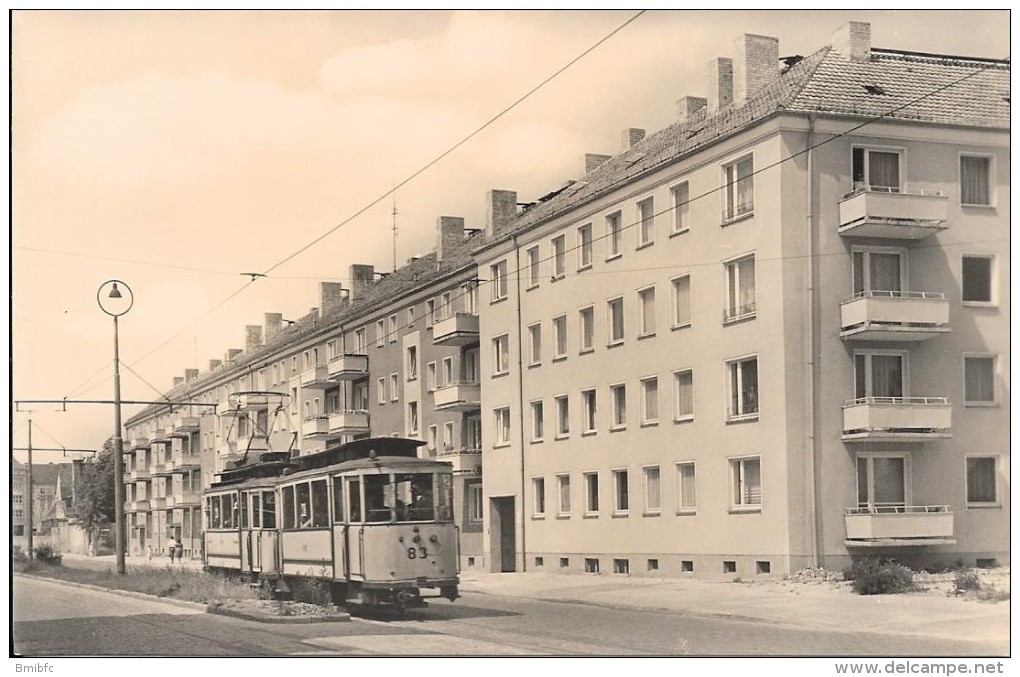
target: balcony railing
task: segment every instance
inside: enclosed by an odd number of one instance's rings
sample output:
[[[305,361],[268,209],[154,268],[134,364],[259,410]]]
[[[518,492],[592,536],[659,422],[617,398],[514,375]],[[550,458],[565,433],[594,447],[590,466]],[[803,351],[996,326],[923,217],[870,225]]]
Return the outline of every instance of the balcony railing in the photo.
[[[435,409],[451,411],[470,411],[480,409],[481,401],[480,384],[475,381],[464,381],[462,382],[455,382],[435,390],[434,395]]]
[[[330,417],[325,415],[320,416],[315,416],[307,418],[302,422],[302,435],[305,437],[311,437],[324,436],[329,432],[330,424]]]
[[[150,509],[150,503],[148,499],[142,499],[140,500],[136,500],[131,502],[128,509],[132,511],[146,511]]]
[[[846,540],[845,544],[849,546],[866,547],[927,545],[953,543],[954,532],[953,513],[947,505],[926,506],[881,506],[850,508],[845,512]]]
[[[179,474],[188,470],[200,467],[200,454],[186,454],[175,458],[174,465],[174,472]]]
[[[756,304],[753,302],[747,304],[725,308],[723,310],[723,323],[727,324],[754,318],[756,315]]]
[[[329,435],[338,435],[361,434],[369,431],[369,415],[367,411],[363,410],[345,410],[332,412],[329,416]]]
[[[467,447],[455,448],[451,447],[437,450],[430,450],[430,456],[440,458],[444,461],[452,463],[454,472],[471,472],[480,471],[481,459],[481,448]]]
[[[150,508],[154,510],[165,509],[167,508],[167,497],[163,496],[164,497],[152,497],[150,500]]]
[[[146,450],[150,448],[150,439],[143,437],[136,437],[131,439],[128,451]]]
[[[194,433],[199,432],[200,428],[200,419],[196,416],[180,416],[174,420],[172,431],[172,436],[185,436]]]
[[[458,312],[436,321],[433,327],[433,343],[437,345],[460,346],[472,345],[479,342],[479,319],[478,314]]]
[[[134,482],[146,480],[150,479],[150,471],[147,467],[142,469],[137,468],[133,469],[130,474],[130,481]]]
[[[839,205],[840,221],[838,233],[850,236],[914,240],[928,237],[948,227],[948,199],[944,195],[919,191],[895,191],[891,189],[863,188],[845,195]]]
[[[329,388],[336,387],[336,382],[331,380],[328,367],[327,365],[322,365],[303,371],[301,377],[301,386],[304,388],[324,390]]]
[[[335,381],[356,380],[368,376],[368,356],[364,354],[343,354],[329,360],[327,366],[328,378]]]
[[[181,491],[175,491],[173,495],[166,496],[166,508],[177,508],[198,505],[200,502],[200,491],[196,490],[185,489]]]
[[[846,401],[843,406],[844,421],[842,439],[849,441],[859,440],[866,441],[920,441],[930,439],[950,437],[951,419],[951,407],[946,397],[865,397]]]
[[[944,293],[928,292],[886,291],[866,290],[841,301],[841,338],[848,340],[920,341],[949,332],[949,304]]]
[[[747,201],[722,209],[721,219],[723,224],[736,220],[753,213],[754,209],[754,203],[752,199]]]

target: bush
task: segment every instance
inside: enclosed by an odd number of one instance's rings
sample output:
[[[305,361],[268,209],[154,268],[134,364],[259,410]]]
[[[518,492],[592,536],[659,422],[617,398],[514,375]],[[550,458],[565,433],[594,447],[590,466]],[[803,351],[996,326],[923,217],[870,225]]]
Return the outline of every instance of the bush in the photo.
[[[15,562],[24,562],[28,560],[27,553],[26,554],[20,545],[12,545],[12,560]]]
[[[954,586],[956,594],[961,594],[970,591],[976,591],[981,589],[981,582],[978,576],[975,572],[968,570],[964,570],[957,572],[954,581]]]
[[[908,568],[889,560],[880,560],[876,558],[868,558],[854,562],[852,566],[844,572],[845,580],[851,581],[854,592],[861,595],[888,594],[897,594],[910,592],[916,589],[913,579],[913,572]]]
[[[33,551],[35,559],[42,563],[54,565],[59,565],[62,560],[62,556],[60,552],[54,549],[51,545],[44,544],[35,547]]]

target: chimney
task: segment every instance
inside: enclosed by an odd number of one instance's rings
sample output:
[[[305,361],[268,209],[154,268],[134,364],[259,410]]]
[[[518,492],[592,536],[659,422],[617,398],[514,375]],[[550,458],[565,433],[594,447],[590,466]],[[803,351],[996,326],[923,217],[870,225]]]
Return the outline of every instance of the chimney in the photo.
[[[183,378],[185,377],[173,377],[173,387],[175,388],[183,384],[185,379]]]
[[[373,283],[374,279],[374,266],[369,264],[352,264],[349,269],[349,274],[351,289],[350,296],[351,300],[356,301],[365,298]]]
[[[612,158],[613,157],[609,155],[586,153],[583,158],[583,167],[584,165],[583,176],[588,174]]]
[[[184,381],[189,382],[198,377],[199,371],[200,370],[192,368],[193,369],[186,369],[184,375]]]
[[[736,57],[733,62],[733,104],[738,107],[744,104],[746,100],[758,91],[777,80],[780,74],[779,55],[779,42],[777,38],[750,34],[745,34],[735,41]]]
[[[209,359],[209,370],[212,371],[222,365],[222,361],[218,359]]]
[[[684,96],[677,100],[676,108],[679,122],[687,122],[691,120],[696,116],[703,114],[709,104],[706,98],[690,96]]]
[[[322,316],[324,317],[341,309],[344,294],[342,284],[338,282],[320,282],[320,306],[322,310]]]
[[[708,95],[707,99],[709,111],[715,112],[731,104],[733,100],[733,60],[725,57],[719,57],[709,62],[708,71]]]
[[[644,139],[646,133],[644,129],[636,128],[626,128],[621,135],[621,152],[628,150],[643,139]]]
[[[244,352],[240,349],[236,348],[231,348],[226,352],[224,361],[227,362],[233,361],[235,358]]]
[[[517,195],[515,191],[501,190],[494,189],[486,192],[486,219],[484,232],[486,237],[490,237],[495,234],[496,230],[512,224],[516,220],[517,210]]]
[[[849,22],[834,33],[832,40],[832,47],[834,52],[843,56],[852,61],[868,61],[870,57],[871,41],[870,24],[866,22]]]
[[[258,325],[246,325],[245,332],[245,352],[250,353],[262,345],[262,327]]]
[[[462,217],[444,216],[440,216],[437,220],[437,241],[436,254],[437,262],[442,262],[451,249],[464,240],[464,226],[465,222]]]
[[[282,313],[264,313],[264,331],[265,339],[267,344],[278,334],[282,331]]]

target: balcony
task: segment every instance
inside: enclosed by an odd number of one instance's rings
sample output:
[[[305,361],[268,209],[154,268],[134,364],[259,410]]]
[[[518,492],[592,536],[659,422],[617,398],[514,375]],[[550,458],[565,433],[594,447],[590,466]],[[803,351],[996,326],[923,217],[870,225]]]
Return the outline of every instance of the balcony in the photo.
[[[150,508],[154,510],[159,510],[167,508],[167,497],[152,497],[150,500]]]
[[[148,499],[144,499],[142,500],[137,500],[130,502],[128,509],[130,511],[146,511],[150,509],[150,504]]]
[[[246,391],[233,394],[233,398],[236,403],[235,408],[240,411],[267,409],[270,403],[271,393],[259,391]]]
[[[881,506],[847,509],[845,514],[846,536],[845,545],[859,547],[909,546],[955,544],[954,535],[953,514],[947,505],[931,506]]]
[[[436,451],[434,450],[430,452],[430,456],[438,460],[451,463],[453,467],[453,472],[462,473],[468,472],[481,474],[481,448],[452,448]]]
[[[898,442],[918,441],[951,437],[949,430],[951,426],[951,407],[945,397],[866,397],[847,401],[843,406],[843,428],[842,439],[846,441],[887,441]]]
[[[368,356],[363,354],[344,354],[333,358],[328,362],[327,366],[328,378],[334,381],[356,380],[368,376]]]
[[[150,468],[150,476],[153,477],[166,476],[171,474],[172,464],[162,463],[152,464]]]
[[[196,469],[200,467],[200,456],[197,454],[188,454],[176,457],[172,468],[175,474],[180,474],[192,469]]]
[[[162,444],[169,443],[170,439],[165,430],[160,429],[154,432],[149,440],[150,446],[157,444]]]
[[[313,438],[325,436],[329,432],[330,426],[330,420],[329,416],[314,416],[305,419],[302,424],[302,435],[306,438]]]
[[[452,411],[472,411],[481,409],[480,385],[478,382],[457,382],[437,389],[434,394],[435,410]]]
[[[302,388],[325,390],[336,386],[336,382],[329,379],[328,365],[322,365],[304,371],[301,375],[301,384]]]
[[[130,440],[128,451],[132,452],[140,450],[148,450],[151,443],[149,439],[144,437],[135,437]]]
[[[949,304],[944,293],[893,291],[864,291],[841,301],[841,337],[845,340],[880,341],[921,341],[949,332]]]
[[[350,435],[367,433],[370,431],[368,411],[362,410],[345,410],[331,413],[328,420],[329,428],[329,435]]]
[[[136,468],[131,471],[129,477],[129,481],[133,482],[142,481],[150,479],[150,472],[147,466],[146,468]]]
[[[200,490],[190,490],[186,489],[178,493],[178,494],[174,499],[174,505],[177,507],[181,507],[196,506],[200,504]]]
[[[199,432],[200,428],[199,418],[196,416],[185,416],[183,415],[176,418],[173,423],[171,436],[176,437],[186,437],[191,434]]]
[[[842,235],[861,237],[906,240],[920,240],[948,228],[948,198],[942,195],[919,192],[890,192],[886,190],[862,189],[850,193],[839,203],[840,221],[838,232]]]
[[[434,345],[455,346],[465,346],[479,343],[479,318],[477,314],[467,313],[455,313],[446,318],[436,321],[433,327],[433,341]]]

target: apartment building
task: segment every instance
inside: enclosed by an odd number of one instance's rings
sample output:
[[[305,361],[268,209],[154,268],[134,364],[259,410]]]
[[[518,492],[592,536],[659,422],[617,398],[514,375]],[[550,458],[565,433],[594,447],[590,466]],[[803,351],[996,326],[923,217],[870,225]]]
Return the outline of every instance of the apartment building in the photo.
[[[480,300],[486,567],[496,571],[552,571],[646,575],[785,574],[809,565],[840,569],[854,557],[875,553],[911,563],[1008,563],[1009,63],[872,48],[869,24],[850,23],[814,55],[781,58],[777,39],[745,34],[728,54],[709,63],[708,87],[678,100],[678,122],[656,134],[626,129],[617,156],[586,155],[586,175],[520,210],[514,191],[490,191],[483,243],[475,252],[479,278],[487,281]]]

